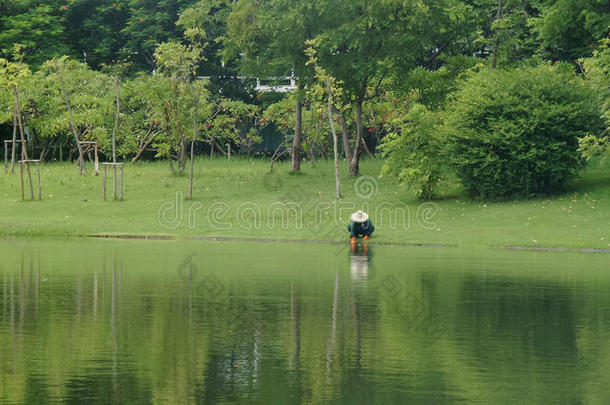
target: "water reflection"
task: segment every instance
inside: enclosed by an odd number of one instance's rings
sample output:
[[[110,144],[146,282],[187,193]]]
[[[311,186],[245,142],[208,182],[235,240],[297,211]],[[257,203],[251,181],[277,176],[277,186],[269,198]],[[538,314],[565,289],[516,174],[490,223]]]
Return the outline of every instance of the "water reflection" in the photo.
[[[360,243],[351,244],[350,251],[350,276],[352,280],[365,281],[369,279],[369,267],[372,255],[371,249],[366,242]]]
[[[128,244],[43,245],[32,254],[29,245],[0,246],[2,308],[0,324],[0,403],[84,402],[89,403],[498,403],[610,403],[607,387],[610,382],[610,298],[607,293],[610,282],[606,261],[598,257],[513,254],[505,256],[424,250],[406,250],[359,244],[337,256],[335,247],[252,244],[158,244]]]

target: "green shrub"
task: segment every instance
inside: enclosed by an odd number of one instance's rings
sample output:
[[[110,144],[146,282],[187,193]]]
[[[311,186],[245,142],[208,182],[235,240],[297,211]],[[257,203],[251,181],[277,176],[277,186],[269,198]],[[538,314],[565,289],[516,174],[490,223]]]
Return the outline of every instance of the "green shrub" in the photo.
[[[442,155],[443,144],[436,127],[438,114],[427,110],[425,106],[417,104],[411,108],[409,112],[397,118],[386,125],[391,131],[384,139],[383,143],[380,147],[382,154],[388,159],[381,174],[392,175],[398,178],[401,184],[414,191],[419,199],[431,199],[437,197],[438,185],[443,176],[443,165],[444,159]]]
[[[465,188],[471,195],[486,198],[510,197],[552,192],[556,191],[583,166],[583,159],[578,151],[579,139],[589,134],[597,134],[604,130],[596,97],[572,72],[569,66],[543,66],[506,71],[500,70],[484,70],[471,77],[456,95],[446,114],[444,126],[447,137],[447,157]]]
[[[610,160],[610,88],[609,84],[610,70],[610,38],[606,38],[601,41],[598,49],[594,52],[592,57],[581,60],[584,69],[587,82],[592,89],[598,93],[601,99],[601,108],[602,118],[605,121],[606,129],[602,135],[598,137],[591,135],[580,140],[580,149],[584,157],[588,162],[592,159],[599,159],[602,161]]]

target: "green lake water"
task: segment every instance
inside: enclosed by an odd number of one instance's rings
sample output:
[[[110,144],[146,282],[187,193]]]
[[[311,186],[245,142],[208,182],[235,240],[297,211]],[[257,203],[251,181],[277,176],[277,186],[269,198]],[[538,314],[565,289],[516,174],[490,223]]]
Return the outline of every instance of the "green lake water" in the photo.
[[[288,243],[19,239],[0,242],[0,403],[163,404],[207,403],[212,404],[610,404],[610,255],[557,252],[519,252],[425,247],[361,246]]]

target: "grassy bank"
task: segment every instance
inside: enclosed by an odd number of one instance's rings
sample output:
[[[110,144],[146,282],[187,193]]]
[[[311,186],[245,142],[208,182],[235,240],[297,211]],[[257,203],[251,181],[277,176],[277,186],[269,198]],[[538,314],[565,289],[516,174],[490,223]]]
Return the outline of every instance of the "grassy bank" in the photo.
[[[363,160],[361,170],[364,177],[358,182],[343,173],[342,201],[335,201],[332,162],[304,163],[302,174],[292,174],[288,163],[277,164],[272,175],[268,175],[268,162],[261,160],[219,160],[201,159],[195,165],[194,201],[184,201],[189,177],[172,175],[166,162],[127,164],[125,171],[125,201],[101,201],[102,176],[79,176],[74,165],[65,163],[45,164],[42,168],[43,201],[20,201],[19,174],[0,174],[0,230],[3,235],[49,235],[144,234],[186,236],[246,237],[280,239],[346,240],[349,213],[361,207],[371,214],[377,228],[374,240],[386,242],[437,243],[464,246],[545,246],[575,248],[610,248],[610,167],[590,168],[570,184],[565,193],[552,197],[506,202],[482,202],[469,200],[461,196],[458,186],[449,185],[442,200],[422,205],[410,192],[400,189],[393,179],[378,178],[382,161]],[[109,181],[109,195],[113,187]]]

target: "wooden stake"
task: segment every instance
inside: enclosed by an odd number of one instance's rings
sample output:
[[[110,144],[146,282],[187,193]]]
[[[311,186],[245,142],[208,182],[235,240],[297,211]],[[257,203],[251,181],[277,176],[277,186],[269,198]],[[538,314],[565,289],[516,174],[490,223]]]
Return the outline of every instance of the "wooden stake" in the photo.
[[[20,172],[21,190],[21,195],[23,201],[24,199],[24,185],[23,168],[23,162],[19,162],[20,166]]]
[[[112,145],[113,163],[116,163],[116,133],[119,125],[120,109],[120,81],[118,75],[115,78],[115,84],[116,106],[115,123],[112,134]]]
[[[227,145],[227,150],[228,160],[231,160],[231,147],[230,143],[225,144]]]
[[[37,171],[38,183],[38,195],[40,201],[41,199],[41,185],[40,168],[40,162],[36,162]]]
[[[103,200],[106,200],[106,190],[107,172],[107,166],[105,165],[103,165],[104,172],[103,187]]]
[[[30,192],[31,200],[34,200],[35,198],[33,183],[30,167],[29,161],[27,159],[26,162],[26,168],[28,176],[29,184],[30,188]]]
[[[15,160],[16,159],[15,152],[15,147],[16,147],[15,143],[17,139],[17,110],[15,107],[15,112],[13,115],[13,134],[12,138],[11,159],[11,166],[10,164],[11,174],[15,173],[14,172]],[[23,151],[22,150],[22,155],[23,155]]]
[[[107,167],[113,167],[113,199],[116,200],[123,200],[123,190],[124,168],[124,163],[119,163],[103,162],[102,165],[104,169],[103,188],[103,200],[106,200],[107,178]],[[117,189],[117,180],[119,181],[118,190]],[[120,171],[120,175],[117,171],[117,167]]]
[[[123,198],[123,165],[121,165],[120,168],[120,199],[122,202]]]
[[[95,176],[98,176],[99,174],[99,170],[98,151],[98,146],[96,142],[94,145],[94,170]]]
[[[19,160],[20,170],[20,180],[21,184],[22,200],[25,199],[25,190],[24,169],[24,165],[26,171],[27,171],[30,189],[31,200],[35,200],[34,187],[30,167],[30,163],[36,163],[38,192],[39,200],[41,200],[41,189],[40,166],[40,160]]]
[[[23,142],[20,140],[11,141],[13,140],[4,140],[4,164],[5,172],[8,172],[8,165],[9,153],[8,151],[10,143],[11,147],[11,154],[10,167],[11,173],[14,173],[15,157],[15,149],[17,144],[21,144],[20,160],[26,160],[23,146]]]
[[[64,98],[65,103],[69,114],[70,121],[70,125],[76,144],[79,156],[78,160],[79,168],[79,173],[86,175],[87,173],[84,157],[80,142],[79,136],[77,132],[73,117],[73,114],[68,94],[66,91],[66,88],[63,76],[63,66],[58,64],[57,68],[57,72],[59,76],[61,88],[61,92]]]

